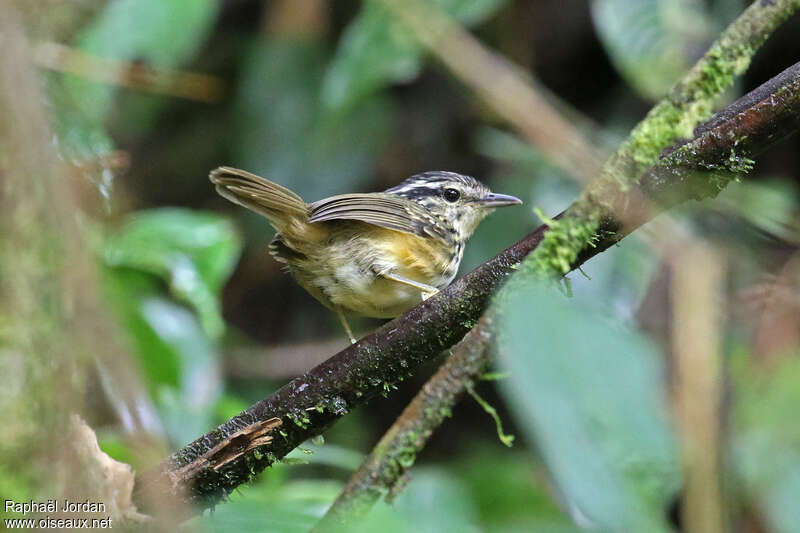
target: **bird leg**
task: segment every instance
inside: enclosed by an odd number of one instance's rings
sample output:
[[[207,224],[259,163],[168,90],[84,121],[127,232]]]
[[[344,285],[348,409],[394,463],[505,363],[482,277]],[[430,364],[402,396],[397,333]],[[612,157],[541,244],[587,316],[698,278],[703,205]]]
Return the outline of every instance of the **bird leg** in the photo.
[[[381,275],[390,280],[405,284],[421,290],[422,294],[421,295],[423,301],[437,294],[440,290],[435,287],[409,279],[405,277],[392,273],[385,273]]]
[[[347,321],[342,311],[337,307],[335,311],[350,340],[351,344],[355,344],[357,342]]]

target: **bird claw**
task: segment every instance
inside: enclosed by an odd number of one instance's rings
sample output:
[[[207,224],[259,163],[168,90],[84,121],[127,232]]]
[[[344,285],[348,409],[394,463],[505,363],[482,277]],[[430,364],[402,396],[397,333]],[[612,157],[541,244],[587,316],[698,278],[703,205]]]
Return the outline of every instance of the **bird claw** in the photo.
[[[422,301],[424,301],[434,296],[440,292],[438,289],[434,289],[430,291],[424,291],[421,293]]]

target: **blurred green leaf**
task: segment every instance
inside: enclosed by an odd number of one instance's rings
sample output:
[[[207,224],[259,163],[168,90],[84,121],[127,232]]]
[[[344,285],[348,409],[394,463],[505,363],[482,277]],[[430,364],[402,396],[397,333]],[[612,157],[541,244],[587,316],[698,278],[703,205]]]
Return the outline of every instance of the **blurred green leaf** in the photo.
[[[236,121],[232,139],[235,164],[290,187],[310,200],[349,190],[355,190],[368,181],[375,160],[388,138],[390,126],[390,108],[383,98],[370,98],[344,112],[327,112],[320,107],[319,90],[328,55],[322,44],[289,40],[275,39],[268,42],[258,41],[246,61],[236,97]]]
[[[295,459],[307,461],[311,465],[323,465],[330,466],[346,470],[356,470],[360,465],[364,458],[363,454],[359,452],[339,445],[326,443],[316,444],[312,441],[308,441],[292,451],[286,456],[290,459]],[[305,450],[312,453],[306,453],[301,450]]]
[[[163,289],[148,276],[135,270],[108,269],[105,277],[108,297],[116,309],[131,340],[167,433],[174,444],[184,444],[211,428],[213,420],[213,407],[221,391],[216,350],[195,316],[184,307],[162,297]]]
[[[155,0],[113,0],[108,2],[105,9],[78,37],[77,43],[83,51],[114,59],[144,60],[158,67],[167,67],[186,59],[204,36],[219,9],[219,2],[212,0],[173,0],[166,2]]]
[[[207,334],[215,340],[222,334],[224,327],[218,300],[218,294],[233,268],[241,250],[240,240],[233,226],[225,219],[216,215],[181,209],[165,208],[138,213],[129,219],[120,232],[108,238],[104,248],[104,260],[108,267],[133,269],[157,276],[167,283],[172,294],[179,300],[187,303],[195,309]]]
[[[217,533],[251,531],[266,531],[276,533],[293,533],[307,532],[324,512],[337,495],[340,488],[340,483],[327,480],[287,480],[287,475],[294,467],[283,464],[276,464],[259,476],[258,481],[236,491],[225,504],[218,507],[213,512],[194,520],[191,524],[201,530]]]
[[[132,448],[117,434],[98,434],[98,444],[101,450],[108,455],[114,460],[132,465],[137,463],[138,456]]]
[[[798,191],[796,186],[791,182],[785,180],[768,182],[754,181],[744,181],[732,184],[720,193],[712,202],[710,207],[717,209],[725,213],[736,214],[757,228],[769,234],[789,242],[797,242],[800,238],[800,215],[798,211]]]
[[[708,16],[704,2],[697,0],[593,0],[592,5],[593,21],[599,36],[613,64],[630,85],[644,97],[653,100],[661,98],[666,92],[706,49],[718,30],[712,18]]]
[[[149,297],[157,297],[164,292],[163,287],[151,276],[134,270],[106,268],[104,278],[104,286],[107,298],[116,310],[124,327],[134,346],[146,378],[146,382],[154,397],[159,386],[164,385],[179,387],[181,382],[180,358],[170,346],[159,337],[142,314],[142,300]]]
[[[575,533],[579,532],[549,501],[542,488],[536,488],[537,478],[531,476],[531,468],[517,458],[510,460],[506,452],[501,455],[484,454],[451,464],[447,470],[436,467],[414,467],[409,483],[390,504],[379,502],[362,522],[346,524],[347,533],[380,531],[386,533],[501,531],[535,531],[545,533]],[[257,531],[284,532],[307,531],[322,515],[338,494],[342,484],[316,476],[312,479],[296,479],[315,467],[289,465],[280,463],[267,470],[252,484],[241,488],[232,495],[230,500],[210,514],[196,520],[193,524],[212,531]],[[316,454],[304,457],[313,462]]]
[[[423,56],[422,51],[410,31],[398,22],[379,2],[366,2],[358,16],[349,24],[342,37],[325,79],[322,97],[326,107],[339,109],[346,107],[390,83],[406,82],[415,78],[422,68]],[[472,26],[485,20],[505,4],[507,0],[433,0],[434,4],[465,25]]]
[[[478,531],[478,517],[475,506],[466,489],[456,477],[441,469],[431,468],[414,468],[413,478],[408,485],[393,501],[391,505],[381,500],[363,522],[352,530],[365,533],[376,531],[404,533],[409,532],[463,532]]]
[[[127,61],[140,61],[157,68],[167,68],[174,67],[185,61],[201,42],[210,28],[220,4],[215,0],[111,0],[98,16],[78,36],[73,44],[82,51],[105,58]],[[71,96],[83,114],[95,124],[100,124],[108,115],[117,88],[96,83],[80,78],[70,77],[69,82]]]
[[[224,327],[218,296],[240,253],[240,239],[230,223],[219,216],[180,209],[160,209],[137,213],[128,220],[117,233],[107,238],[103,246],[107,295],[116,308],[136,350],[150,389],[172,442],[184,444],[212,426],[215,405],[221,392],[217,353],[213,341],[221,335]],[[188,303],[198,315],[165,296],[167,289],[178,301]]]
[[[499,454],[497,446],[487,447],[473,451],[471,455],[454,465],[450,465],[450,470],[456,473],[469,490],[480,517],[481,524],[491,527],[491,531],[503,530],[514,531],[578,531],[571,521],[556,505],[546,486],[541,466],[534,464],[529,455],[516,451]]]
[[[224,422],[243,411],[251,405],[238,396],[236,396],[229,394],[222,394],[214,406],[214,422],[218,425]]]
[[[143,61],[155,67],[167,68],[176,66],[188,58],[205,36],[219,8],[218,2],[211,0],[175,0],[167,2],[159,0],[111,0],[105,7],[76,38],[73,45],[80,50],[103,58],[124,61]],[[64,157],[78,164],[93,163],[97,158],[113,152],[114,144],[106,131],[106,124],[118,88],[78,77],[47,72],[44,77],[58,146]],[[144,100],[130,117],[135,118],[140,132],[145,131],[167,99],[151,97]],[[106,201],[110,200],[113,177],[112,170],[95,165],[89,165],[89,175]]]
[[[609,320],[607,309],[588,308],[588,302],[569,300],[553,287],[531,284],[507,296],[502,305],[500,350],[511,377],[500,384],[523,428],[536,445],[560,490],[573,517],[609,531],[667,531],[664,518],[668,502],[679,486],[679,473],[674,437],[665,419],[661,403],[665,394],[657,351],[645,339]]]
[[[413,482],[395,499],[392,505],[380,502],[361,523],[347,525],[345,530],[349,533],[367,533],[377,531],[384,533],[467,532],[477,531],[474,508],[468,494],[456,479],[437,469],[415,469]],[[240,497],[234,497],[213,514],[202,519],[202,525],[212,531],[220,532],[235,531],[268,531],[278,533],[308,531],[334,500],[341,484],[323,480],[291,481],[284,484],[260,484],[242,489]]]
[[[766,368],[754,368],[752,364],[740,358],[735,359],[733,375],[736,381],[736,400],[733,412],[732,464],[736,466],[738,475],[743,483],[745,492],[763,511],[771,531],[782,533],[795,532],[800,521],[800,509],[796,504],[797,496],[800,491],[800,425],[787,422],[795,419],[797,408],[800,403],[800,360],[795,355],[784,358],[767,373]]]

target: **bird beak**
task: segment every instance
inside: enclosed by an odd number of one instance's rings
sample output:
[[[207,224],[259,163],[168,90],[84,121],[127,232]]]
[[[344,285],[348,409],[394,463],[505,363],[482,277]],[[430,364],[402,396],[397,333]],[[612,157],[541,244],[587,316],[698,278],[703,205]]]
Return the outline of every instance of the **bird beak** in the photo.
[[[476,202],[485,207],[499,207],[522,204],[523,202],[519,199],[513,196],[493,193],[488,194]]]

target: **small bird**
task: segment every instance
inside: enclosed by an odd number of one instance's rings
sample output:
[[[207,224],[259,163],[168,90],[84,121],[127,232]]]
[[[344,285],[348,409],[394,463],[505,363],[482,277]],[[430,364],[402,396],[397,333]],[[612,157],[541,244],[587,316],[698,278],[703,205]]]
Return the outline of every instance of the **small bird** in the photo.
[[[462,259],[465,244],[481,220],[498,207],[521,204],[517,197],[494,193],[473,177],[452,172],[435,171],[418,174],[383,192],[344,194],[330,197],[308,204],[291,190],[246,171],[228,167],[220,167],[210,172],[210,179],[220,196],[266,217],[277,232],[269,246],[270,253],[278,261],[284,263],[297,282],[320,302],[337,314],[351,342],[356,343],[344,312],[379,318],[388,318],[397,316],[446,287],[455,277]]]

